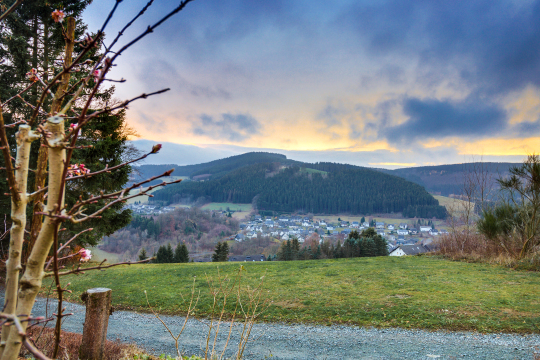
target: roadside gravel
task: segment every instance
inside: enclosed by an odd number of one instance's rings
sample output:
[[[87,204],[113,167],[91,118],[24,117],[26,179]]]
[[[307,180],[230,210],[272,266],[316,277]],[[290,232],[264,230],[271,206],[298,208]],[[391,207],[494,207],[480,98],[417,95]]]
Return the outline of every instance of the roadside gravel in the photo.
[[[263,359],[272,355],[271,359],[461,359],[533,359],[534,347],[540,345],[540,335],[492,334],[483,334],[468,332],[458,332],[363,328],[344,326],[319,326],[276,324],[263,323],[255,325],[251,337],[254,341],[248,344],[245,354],[245,359]],[[124,311],[117,311],[109,319],[108,339],[134,343],[157,355],[164,353],[175,355],[174,342],[164,327],[153,315]],[[207,321],[189,320],[181,339],[181,348],[187,355],[201,354],[208,331]],[[65,319],[63,330],[82,333],[85,311],[83,306],[67,303],[67,311],[75,314]],[[162,316],[173,332],[180,330],[185,319],[180,316]],[[46,316],[46,299],[38,299],[34,309],[34,316]],[[233,331],[226,355],[232,356],[239,338],[238,328]],[[228,327],[222,327],[218,339],[217,348],[221,349],[226,339]],[[48,315],[57,310],[53,301],[49,301]]]

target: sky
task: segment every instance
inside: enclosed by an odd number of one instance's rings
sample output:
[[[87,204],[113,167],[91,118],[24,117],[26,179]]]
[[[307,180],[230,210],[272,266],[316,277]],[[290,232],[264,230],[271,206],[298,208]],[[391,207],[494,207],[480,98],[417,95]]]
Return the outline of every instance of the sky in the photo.
[[[116,96],[121,100],[168,87],[170,92],[132,104],[128,111],[128,121],[139,135],[138,147],[153,142],[165,143],[171,149],[155,163],[191,164],[252,151],[268,151],[286,154],[290,158],[311,162],[324,161],[344,162],[365,166],[391,168],[477,161],[519,162],[540,148],[540,1],[523,0],[427,1],[386,0],[367,1],[195,0],[123,55],[110,76],[128,80],[117,85]],[[155,0],[146,13],[120,38],[120,47],[176,6],[178,1]],[[131,0],[121,3],[106,32],[109,40],[144,7],[147,1]],[[94,0],[82,16],[91,31],[100,27],[114,0]]]

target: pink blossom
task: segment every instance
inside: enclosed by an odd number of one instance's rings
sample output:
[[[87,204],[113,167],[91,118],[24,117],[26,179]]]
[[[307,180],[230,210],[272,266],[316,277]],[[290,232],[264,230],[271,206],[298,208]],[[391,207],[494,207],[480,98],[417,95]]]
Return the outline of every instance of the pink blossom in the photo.
[[[86,249],[82,248],[84,249],[79,250],[78,254],[81,256],[80,261],[83,262],[88,262],[91,258],[92,257],[91,250]]]
[[[100,75],[100,70],[94,70],[93,75],[94,77],[94,81],[96,81],[96,83],[99,79]]]
[[[37,70],[34,68],[32,68],[27,74],[26,72],[26,76],[30,81],[34,82],[38,81]]]
[[[53,19],[56,23],[61,22],[59,23],[63,22],[64,16],[65,18],[65,13],[61,10],[56,9],[56,10],[51,13]]]

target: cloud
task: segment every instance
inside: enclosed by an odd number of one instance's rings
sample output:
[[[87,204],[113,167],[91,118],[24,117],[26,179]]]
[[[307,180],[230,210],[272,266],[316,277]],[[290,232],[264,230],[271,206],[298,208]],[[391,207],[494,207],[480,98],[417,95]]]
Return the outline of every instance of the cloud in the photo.
[[[540,49],[537,45],[540,41],[540,1],[507,1],[503,0],[455,1],[417,1],[389,0],[367,4],[363,2],[356,2],[343,10],[342,15],[336,20],[336,26],[344,27],[356,34],[359,45],[364,47],[373,58],[385,59],[389,56],[399,56],[403,59],[415,59],[418,63],[419,69],[428,67],[432,69],[457,68],[462,79],[468,82],[470,86],[484,92],[495,94],[523,87],[530,83],[540,86]]]
[[[496,106],[474,101],[472,99],[462,102],[441,101],[433,99],[422,100],[415,98],[409,98],[403,102],[403,112],[409,119],[400,125],[380,129],[380,131],[388,140],[400,142],[421,138],[436,138],[452,136],[482,137],[499,133],[506,128],[507,115],[505,111]]]
[[[192,132],[196,135],[206,136],[215,139],[237,142],[245,140],[249,138],[253,135],[259,134],[262,127],[260,123],[253,117],[247,114],[236,114],[222,113],[219,119],[213,117],[205,114],[199,116],[199,120],[198,123],[192,126]]]
[[[227,100],[231,100],[231,94],[226,90],[218,87],[195,84],[187,80],[179,74],[175,67],[168,62],[160,59],[151,59],[143,62],[139,68],[138,77],[145,85],[146,88],[154,88],[158,84],[165,84],[171,87],[172,91],[176,93],[185,95],[188,94],[194,97],[203,97],[209,99],[218,98]]]

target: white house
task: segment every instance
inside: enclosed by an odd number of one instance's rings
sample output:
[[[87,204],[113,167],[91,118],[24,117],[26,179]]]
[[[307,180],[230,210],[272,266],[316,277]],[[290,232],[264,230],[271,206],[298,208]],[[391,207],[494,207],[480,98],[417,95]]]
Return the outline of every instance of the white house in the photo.
[[[379,229],[384,229],[385,224],[383,223],[385,222],[376,222],[376,228]]]
[[[387,226],[388,230],[394,230],[395,228],[396,227],[392,224],[390,224]]]
[[[408,229],[408,225],[405,223],[400,223],[399,226],[400,229],[406,229],[404,230]]]
[[[398,235],[407,235],[409,234],[408,230],[398,229],[397,232]]]
[[[431,229],[429,232],[430,235],[434,236],[438,236],[439,234],[438,230],[434,229]]]
[[[395,249],[391,252],[390,252],[389,256],[397,256],[412,255],[416,255],[421,253],[425,253],[429,251],[427,248],[421,245],[401,245]]]
[[[429,232],[432,228],[431,226],[420,226],[420,232]]]

